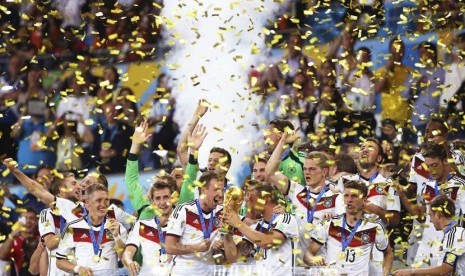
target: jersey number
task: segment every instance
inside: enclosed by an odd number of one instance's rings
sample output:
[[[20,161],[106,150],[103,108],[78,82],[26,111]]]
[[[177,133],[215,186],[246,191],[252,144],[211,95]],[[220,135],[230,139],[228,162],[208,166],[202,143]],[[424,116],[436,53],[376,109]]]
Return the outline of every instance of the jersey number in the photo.
[[[355,260],[355,250],[353,249],[347,249],[346,252],[346,262],[348,262],[353,263]]]

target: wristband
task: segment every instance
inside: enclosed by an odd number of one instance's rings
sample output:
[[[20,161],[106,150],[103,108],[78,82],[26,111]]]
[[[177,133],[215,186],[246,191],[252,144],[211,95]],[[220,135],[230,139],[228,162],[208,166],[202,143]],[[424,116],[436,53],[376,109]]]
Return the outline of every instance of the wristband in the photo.
[[[73,270],[74,273],[80,273],[78,272],[81,267],[80,265],[76,265]]]

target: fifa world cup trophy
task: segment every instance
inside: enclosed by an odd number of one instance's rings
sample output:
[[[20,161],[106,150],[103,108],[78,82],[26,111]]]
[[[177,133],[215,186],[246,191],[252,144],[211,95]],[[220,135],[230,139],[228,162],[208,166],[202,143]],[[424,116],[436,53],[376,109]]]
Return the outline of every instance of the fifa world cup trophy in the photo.
[[[225,213],[226,212],[234,212],[238,213],[242,205],[244,197],[242,189],[237,186],[234,186],[234,185],[229,188],[225,192],[223,204]],[[219,231],[224,234],[231,234],[233,231],[233,227],[225,223],[224,223],[220,230]]]

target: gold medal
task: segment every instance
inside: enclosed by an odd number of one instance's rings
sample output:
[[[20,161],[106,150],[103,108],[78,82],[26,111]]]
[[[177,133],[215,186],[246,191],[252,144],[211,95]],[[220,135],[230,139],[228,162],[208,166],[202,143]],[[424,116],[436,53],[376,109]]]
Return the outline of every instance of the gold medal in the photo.
[[[262,254],[260,252],[256,252],[254,255],[254,259],[258,261],[262,260],[263,258]]]
[[[94,261],[92,262],[98,263],[100,261],[100,257],[98,255],[94,255],[92,259]]]
[[[166,263],[168,260],[168,256],[165,254],[161,254],[163,255],[160,255],[159,259],[161,263]]]
[[[346,258],[346,253],[341,251],[341,252],[338,253],[338,259],[341,260],[345,260]]]

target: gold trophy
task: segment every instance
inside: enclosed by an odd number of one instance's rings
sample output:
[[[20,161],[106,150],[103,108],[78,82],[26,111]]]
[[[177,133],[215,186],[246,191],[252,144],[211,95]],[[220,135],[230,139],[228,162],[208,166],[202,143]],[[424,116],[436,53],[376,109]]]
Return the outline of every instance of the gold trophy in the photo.
[[[223,203],[224,208],[224,212],[234,212],[239,213],[241,207],[243,202],[244,197],[242,189],[241,190],[238,186],[234,186],[234,185],[229,188],[226,191],[224,195],[224,205]],[[233,233],[233,227],[223,222],[223,226],[219,229],[220,233],[225,234],[229,234]]]

